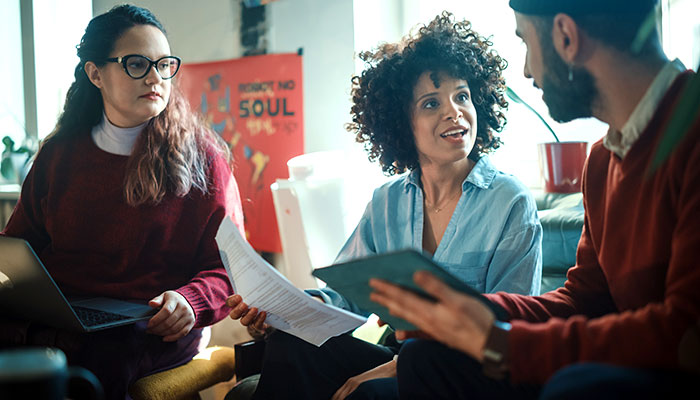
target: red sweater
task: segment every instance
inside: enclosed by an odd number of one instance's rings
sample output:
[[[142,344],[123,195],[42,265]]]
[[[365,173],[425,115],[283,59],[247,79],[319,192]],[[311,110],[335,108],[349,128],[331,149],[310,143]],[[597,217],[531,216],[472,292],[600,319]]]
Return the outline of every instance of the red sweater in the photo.
[[[677,369],[687,365],[690,357],[697,367],[698,350],[691,345],[697,338],[700,319],[700,116],[696,111],[695,122],[669,158],[651,175],[648,170],[682,87],[693,75],[684,72],[674,83],[662,100],[654,117],[623,160],[597,142],[592,148],[584,173],[583,185],[585,222],[577,253],[577,264],[569,270],[564,287],[537,297],[528,297],[501,293],[490,295],[491,299],[504,306],[514,318],[509,343],[512,380],[516,382],[543,382],[559,369],[570,364],[584,361],[605,362],[623,366]]]
[[[225,317],[227,313],[225,300],[232,290],[218,252],[214,236],[224,215],[231,216],[243,233],[243,217],[237,185],[224,158],[212,155],[209,179],[210,194],[206,195],[195,189],[182,198],[168,193],[159,204],[133,207],[126,204],[123,187],[127,157],[107,153],[97,147],[88,133],[75,138],[63,138],[50,141],[40,151],[23,185],[19,201],[2,235],[25,238],[37,253],[56,282],[67,295],[94,295],[119,298],[148,300],[167,290],[176,290],[186,298],[195,312],[197,327],[207,326]]]

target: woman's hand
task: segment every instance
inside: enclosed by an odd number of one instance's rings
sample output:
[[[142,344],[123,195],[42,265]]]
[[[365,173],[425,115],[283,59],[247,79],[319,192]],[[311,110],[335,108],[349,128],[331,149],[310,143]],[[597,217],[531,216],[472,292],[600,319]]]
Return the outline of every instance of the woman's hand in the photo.
[[[339,388],[332,397],[331,400],[340,400],[344,399],[357,389],[358,386],[362,383],[369,380],[382,378],[395,377],[396,375],[396,362],[392,360],[384,364],[378,366],[359,375],[349,378],[344,385]]]
[[[454,290],[429,273],[424,271],[414,273],[414,281],[429,294],[436,298],[435,302],[427,300],[397,286],[377,279],[371,279],[369,284],[374,290],[369,299],[388,308],[390,313],[411,323],[436,340],[465,353],[480,361],[484,358],[482,353],[486,340],[495,318],[492,312],[478,300]]]
[[[187,335],[194,326],[195,322],[195,315],[194,311],[187,300],[180,293],[170,290],[162,293],[149,301],[149,306],[153,308],[161,308],[149,321],[147,325],[147,332],[153,334],[163,336],[163,341],[168,342],[173,342]]]
[[[235,294],[227,298],[226,305],[232,309],[229,314],[230,318],[235,320],[240,319],[240,323],[245,326],[259,332],[265,332],[270,326],[264,323],[267,315],[265,311],[259,311],[256,307],[250,308],[243,302],[242,296]]]

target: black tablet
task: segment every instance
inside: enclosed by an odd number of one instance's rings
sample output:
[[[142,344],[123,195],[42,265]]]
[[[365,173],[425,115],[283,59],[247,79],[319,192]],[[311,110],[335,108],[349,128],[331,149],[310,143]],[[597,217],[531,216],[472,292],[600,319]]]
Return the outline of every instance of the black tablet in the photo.
[[[452,288],[475,298],[481,301],[494,312],[496,319],[506,321],[510,318],[502,307],[490,301],[479,292],[451,274],[424,255],[413,249],[407,249],[398,251],[365,257],[346,262],[335,264],[327,267],[315,269],[312,274],[323,281],[331,288],[362,309],[375,314],[382,320],[397,330],[416,330],[413,325],[400,318],[390,315],[388,309],[370,300],[369,295],[373,290],[368,283],[371,278],[378,278],[395,284],[426,298],[435,300],[415,284],[412,277],[416,271],[423,270],[427,271],[434,275]]]

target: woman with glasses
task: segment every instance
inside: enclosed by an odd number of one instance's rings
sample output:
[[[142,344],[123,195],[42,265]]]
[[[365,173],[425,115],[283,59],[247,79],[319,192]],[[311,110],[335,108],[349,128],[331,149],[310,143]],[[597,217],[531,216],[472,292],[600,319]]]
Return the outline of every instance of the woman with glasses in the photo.
[[[195,118],[173,82],[180,65],[180,58],[173,56],[162,25],[149,10],[124,4],[91,20],[78,47],[79,63],[75,70],[75,80],[68,92],[63,112],[53,132],[45,139],[23,186],[20,200],[2,234],[27,240],[61,289],[69,296],[100,296],[134,300],[149,304],[156,311],[150,319],[136,324],[86,334],[70,333],[29,322],[0,323],[0,348],[5,337],[14,337],[14,344],[58,346],[67,354],[69,362],[92,370],[101,381],[109,398],[126,398],[129,384],[143,376],[185,363],[195,355],[202,340],[202,329],[227,316],[225,301],[232,291],[215,242],[215,234],[223,218],[230,216],[243,232],[242,212],[237,186],[230,169],[230,153],[220,139]],[[6,334],[13,326],[15,335]]]

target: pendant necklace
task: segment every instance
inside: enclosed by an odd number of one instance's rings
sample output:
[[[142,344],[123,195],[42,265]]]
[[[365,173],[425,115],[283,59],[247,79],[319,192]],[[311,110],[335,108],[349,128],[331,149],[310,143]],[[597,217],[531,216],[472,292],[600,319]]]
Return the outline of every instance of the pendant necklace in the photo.
[[[431,209],[434,213],[438,213],[444,209],[450,202],[463,193],[460,189],[456,194],[458,194],[452,196],[447,200],[445,202],[442,207],[437,207],[433,205],[428,204],[427,200],[426,198],[425,204],[427,208]]]

